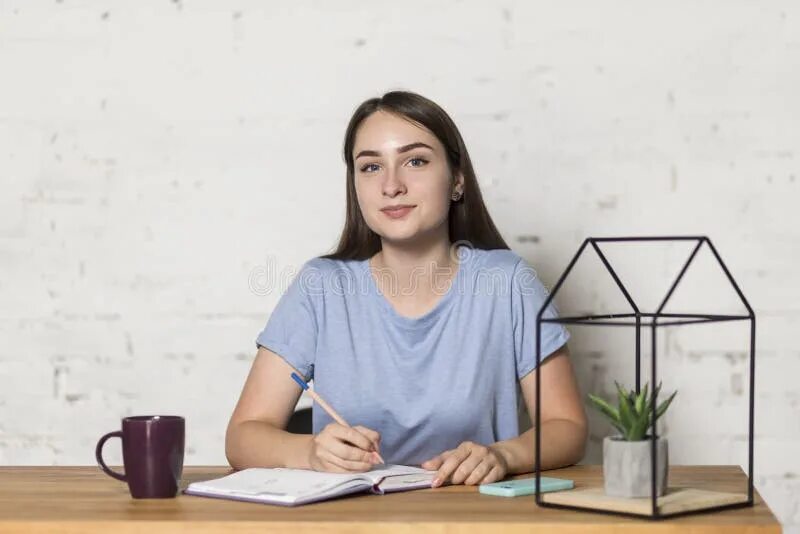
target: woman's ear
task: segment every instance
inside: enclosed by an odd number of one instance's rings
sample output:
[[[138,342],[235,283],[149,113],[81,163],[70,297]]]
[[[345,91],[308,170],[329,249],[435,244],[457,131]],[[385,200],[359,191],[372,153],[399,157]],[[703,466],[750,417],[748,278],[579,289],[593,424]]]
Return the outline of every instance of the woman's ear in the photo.
[[[453,184],[452,199],[456,200],[461,197],[464,193],[464,178],[462,173],[458,173],[453,176]]]

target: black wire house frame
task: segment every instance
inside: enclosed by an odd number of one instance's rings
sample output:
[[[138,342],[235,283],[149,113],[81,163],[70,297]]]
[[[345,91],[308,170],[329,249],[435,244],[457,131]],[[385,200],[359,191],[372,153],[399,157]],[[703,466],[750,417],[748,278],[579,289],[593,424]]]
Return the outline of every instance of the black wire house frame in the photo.
[[[654,425],[650,434],[651,448],[651,515],[643,515],[547,502],[542,498],[540,465],[541,459],[541,379],[537,365],[536,380],[536,403],[534,420],[535,434],[535,495],[538,506],[653,519],[663,519],[672,517],[735,508],[750,507],[754,504],[753,493],[755,355],[755,314],[709,238],[704,236],[676,236],[670,237],[645,237],[587,238],[572,259],[537,314],[536,327],[537,346],[536,351],[536,363],[541,364],[541,323],[576,324],[635,327],[635,389],[639,393],[641,382],[641,329],[647,327],[651,328],[651,384],[657,384],[656,332],[658,327],[727,321],[750,321],[748,453],[747,501],[687,511],[661,514],[657,500],[656,481],[656,447],[657,431]],[[695,246],[655,313],[643,313],[636,304],[599,247],[597,243],[620,242],[639,242],[643,241],[697,241]],[[567,317],[543,318],[544,313],[587,246],[592,246],[632,309],[632,313]],[[661,313],[703,244],[707,245],[749,314],[733,315]],[[651,391],[652,417],[655,421],[656,403],[654,386]]]

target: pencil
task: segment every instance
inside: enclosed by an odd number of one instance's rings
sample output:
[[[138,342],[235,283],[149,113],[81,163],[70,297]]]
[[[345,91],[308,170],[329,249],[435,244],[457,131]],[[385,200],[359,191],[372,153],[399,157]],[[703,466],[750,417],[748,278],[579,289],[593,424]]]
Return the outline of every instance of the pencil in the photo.
[[[313,400],[329,414],[336,422],[345,427],[352,428],[344,419],[344,418],[335,411],[321,396],[311,389],[310,389],[308,385],[300,376],[293,372],[291,376],[295,382],[296,382],[311,396]],[[385,462],[379,453],[378,454],[377,449],[373,452],[381,463],[385,465]]]

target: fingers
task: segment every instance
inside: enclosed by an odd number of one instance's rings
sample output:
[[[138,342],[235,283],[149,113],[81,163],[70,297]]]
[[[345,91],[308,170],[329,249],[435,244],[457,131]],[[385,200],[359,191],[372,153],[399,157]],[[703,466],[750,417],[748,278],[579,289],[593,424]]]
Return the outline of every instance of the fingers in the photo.
[[[335,423],[330,423],[315,438],[315,454],[323,469],[336,472],[350,472],[354,471],[361,472],[370,470],[374,465],[382,462],[373,451],[373,442],[364,434],[369,433],[371,438],[379,440],[379,435],[375,432],[362,426],[360,430]]]
[[[437,487],[450,480],[456,470],[469,456],[471,452],[470,448],[465,441],[454,452],[447,457],[439,468],[432,484],[433,487]]]
[[[381,437],[378,432],[363,426],[358,425],[352,428],[367,438],[372,444],[376,452],[379,451],[380,441]]]
[[[433,466],[440,461],[432,486],[437,487],[449,481],[453,484],[459,484],[472,485],[500,480],[505,476],[507,470],[505,466],[498,458],[493,450],[486,446],[470,442],[463,442],[458,448],[448,454],[443,454],[425,463]]]
[[[482,453],[483,451],[477,448],[470,447],[468,455],[462,460],[460,464],[456,466],[450,477],[450,482],[453,484],[462,484],[470,476],[472,472],[478,468],[486,458]],[[488,467],[485,472],[488,472]]]
[[[340,427],[340,429],[336,429],[329,432],[326,437],[321,440],[324,448],[340,458],[344,460],[373,463],[378,461],[374,457],[374,453],[370,451],[371,445],[364,436],[353,430],[345,427]],[[358,436],[364,445],[352,444],[353,435]]]
[[[326,444],[326,448],[335,455],[345,460],[364,462],[373,464],[381,462],[376,457],[374,452],[365,451],[357,447],[352,446],[345,442],[337,440],[332,440]]]
[[[353,427],[346,427],[335,423],[329,425],[326,427],[332,435],[341,440],[347,442],[360,449],[367,452],[372,451],[374,446],[373,443],[365,434]]]
[[[488,477],[495,467],[493,460],[490,456],[487,456],[482,459],[468,475],[463,482],[464,485],[475,485],[480,483],[484,483],[483,480]]]
[[[319,451],[318,457],[328,465],[325,467],[332,467],[329,470],[336,472],[363,472],[371,470],[373,466],[373,463],[369,462],[349,460],[343,458],[328,450],[323,449]]]
[[[505,478],[506,473],[499,465],[495,465],[483,479],[478,482],[478,484],[485,484],[499,481]]]
[[[444,460],[454,452],[454,450],[448,450],[443,452],[437,456],[426,461],[421,464],[421,468],[429,470],[438,470],[444,462]]]
[[[432,470],[438,470],[441,466],[444,460],[440,455],[424,462],[420,465],[423,469]]]
[[[380,438],[380,434],[372,429],[358,425],[359,426],[352,427],[353,430],[366,437],[372,445],[369,450],[374,451],[373,456],[377,463],[385,463],[379,452]]]

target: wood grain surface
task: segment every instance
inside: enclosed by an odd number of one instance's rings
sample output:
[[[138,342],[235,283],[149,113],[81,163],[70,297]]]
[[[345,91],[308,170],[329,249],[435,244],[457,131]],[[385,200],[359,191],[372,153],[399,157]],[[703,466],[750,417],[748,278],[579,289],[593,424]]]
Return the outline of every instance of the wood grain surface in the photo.
[[[162,532],[259,532],[323,533],[343,531],[362,533],[404,532],[414,534],[492,532],[513,533],[545,530],[569,533],[626,531],[703,532],[780,533],[782,528],[758,494],[755,507],[656,521],[538,507],[533,497],[504,498],[479,494],[477,486],[453,486],[383,495],[364,494],[291,508],[182,495],[169,499],[131,499],[126,485],[107,476],[97,467],[32,467],[0,467],[0,533],[51,532],[55,533],[140,532],[155,534]],[[675,466],[670,469],[670,484],[708,490],[742,493],[746,491],[746,476],[738,466]],[[546,472],[547,476],[573,479],[577,489],[602,485],[601,466],[574,466]],[[219,477],[232,471],[226,467],[195,467],[185,467],[181,488],[195,481]]]

